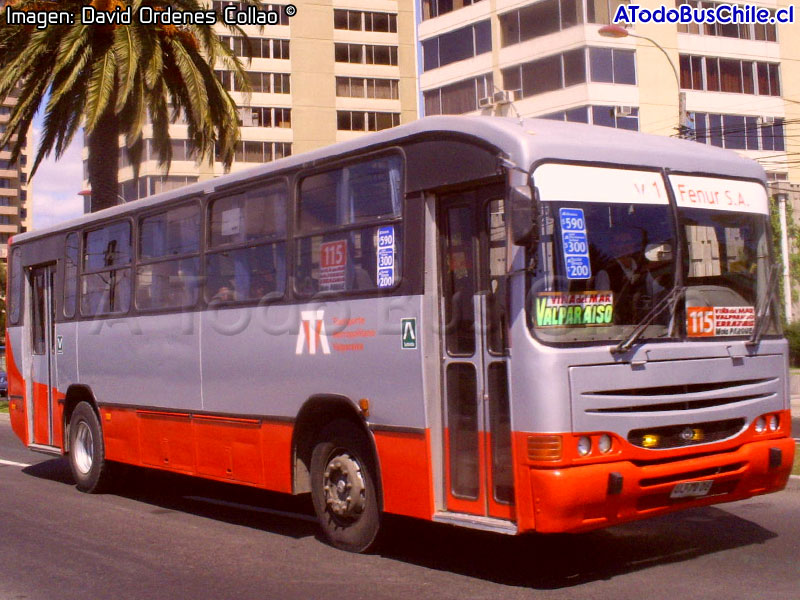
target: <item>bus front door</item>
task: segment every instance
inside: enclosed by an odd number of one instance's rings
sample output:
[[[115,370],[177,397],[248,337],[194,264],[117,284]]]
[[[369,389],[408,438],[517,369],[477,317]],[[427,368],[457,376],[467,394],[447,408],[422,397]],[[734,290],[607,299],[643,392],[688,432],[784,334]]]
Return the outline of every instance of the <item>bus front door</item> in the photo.
[[[441,326],[443,382],[443,427],[446,497],[447,511],[513,520],[513,483],[507,367],[507,327],[505,278],[506,239],[502,185],[483,188],[440,197],[438,216],[438,233],[440,242]]]
[[[55,265],[46,265],[30,269],[31,329],[31,340],[32,356],[30,377],[26,378],[30,384],[28,397],[32,399],[29,412],[29,438],[35,445],[54,446],[54,387],[55,383],[54,346],[54,300],[53,296]]]

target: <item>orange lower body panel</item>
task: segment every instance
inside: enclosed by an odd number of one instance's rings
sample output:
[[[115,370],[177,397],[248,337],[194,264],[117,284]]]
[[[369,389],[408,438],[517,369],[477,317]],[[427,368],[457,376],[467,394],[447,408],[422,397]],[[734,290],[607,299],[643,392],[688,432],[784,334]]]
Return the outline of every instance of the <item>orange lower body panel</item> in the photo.
[[[174,471],[222,481],[229,481],[287,493],[292,493],[292,444],[293,424],[289,422],[237,418],[104,406],[100,409],[107,458],[113,461]],[[375,438],[382,479],[384,508],[389,513],[430,519],[434,511],[430,453],[429,433],[415,433],[376,431]]]
[[[292,427],[290,423],[200,415],[162,411],[141,410],[103,406],[101,414],[107,458],[114,461],[163,469],[220,480],[246,484],[282,492],[291,492],[291,447]]]
[[[382,480],[384,507],[385,512],[426,519],[431,519],[434,512],[433,487],[430,451],[430,435],[428,429],[424,434],[377,431],[374,434],[378,455]]]
[[[629,461],[610,462],[573,467],[549,469],[518,467],[518,485],[527,487],[521,490],[523,495],[529,495],[533,503],[520,510],[519,532],[534,529],[541,532],[577,532],[603,527],[692,507],[746,499],[755,495],[777,491],[785,487],[792,465],[795,444],[791,437],[748,442],[734,451],[646,466],[638,466]],[[713,480],[708,496],[674,499],[669,496],[678,482]],[[621,493],[609,493],[609,477],[613,472],[623,476]],[[780,450],[782,459],[780,465],[770,466],[770,451],[773,447]]]

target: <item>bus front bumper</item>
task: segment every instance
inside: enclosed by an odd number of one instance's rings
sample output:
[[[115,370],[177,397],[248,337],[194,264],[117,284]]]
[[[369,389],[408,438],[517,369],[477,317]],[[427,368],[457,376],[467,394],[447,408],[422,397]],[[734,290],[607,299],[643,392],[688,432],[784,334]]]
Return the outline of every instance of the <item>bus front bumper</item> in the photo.
[[[534,529],[540,532],[580,532],[684,509],[745,499],[756,495],[779,491],[785,487],[792,468],[795,446],[793,438],[779,438],[748,443],[733,451],[644,466],[624,461],[556,469],[524,468],[529,480],[533,514],[518,514],[519,533]],[[702,492],[709,484],[676,487],[682,483],[710,481],[710,488],[701,496],[683,495]]]

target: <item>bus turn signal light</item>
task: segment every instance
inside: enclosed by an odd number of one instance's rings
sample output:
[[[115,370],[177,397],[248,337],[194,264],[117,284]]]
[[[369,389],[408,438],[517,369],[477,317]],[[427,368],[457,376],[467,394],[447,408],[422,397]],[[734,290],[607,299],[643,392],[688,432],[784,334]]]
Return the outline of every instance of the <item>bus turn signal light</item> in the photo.
[[[363,416],[366,418],[369,417],[369,400],[365,398],[363,398],[359,400],[358,404]]]
[[[542,461],[551,462],[560,461],[562,457],[562,440],[560,435],[532,435],[527,438],[528,459],[531,461]]]

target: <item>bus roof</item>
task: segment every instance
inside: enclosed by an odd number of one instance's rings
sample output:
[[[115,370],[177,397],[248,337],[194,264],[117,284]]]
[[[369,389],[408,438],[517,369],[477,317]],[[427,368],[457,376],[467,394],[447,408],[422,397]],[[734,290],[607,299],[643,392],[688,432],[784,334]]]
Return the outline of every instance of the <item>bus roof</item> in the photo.
[[[94,221],[128,213],[133,210],[157,205],[169,199],[213,192],[218,188],[256,177],[313,167],[353,154],[421,139],[433,140],[448,137],[471,138],[492,146],[518,166],[527,170],[533,163],[543,160],[568,160],[670,169],[687,173],[715,174],[721,176],[765,180],[764,170],[759,164],[729,151],[690,141],[611,128],[543,119],[519,119],[504,117],[437,116],[423,118],[410,123],[226,175],[214,178],[79,217],[55,226],[14,236],[13,243],[21,242],[54,232],[88,224]]]

